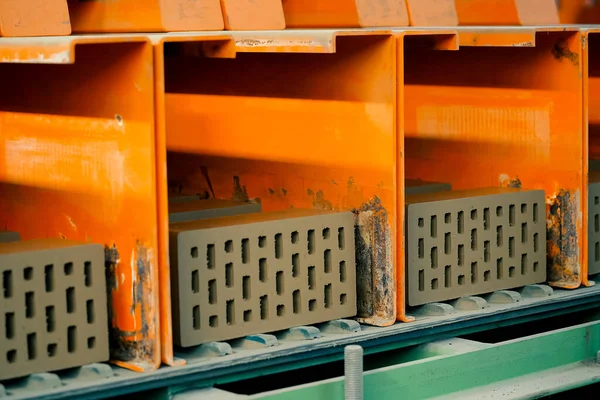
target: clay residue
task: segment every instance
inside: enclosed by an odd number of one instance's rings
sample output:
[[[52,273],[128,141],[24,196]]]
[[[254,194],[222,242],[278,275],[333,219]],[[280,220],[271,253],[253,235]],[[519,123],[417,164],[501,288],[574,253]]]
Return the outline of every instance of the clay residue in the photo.
[[[501,174],[499,177],[500,186],[503,187],[514,188],[518,188],[518,189],[522,188],[522,183],[518,176],[514,178],[510,178],[509,175],[505,174]]]
[[[388,221],[388,211],[383,207],[379,198],[375,196],[353,212],[355,216],[355,232],[357,283],[357,314],[360,318],[360,322],[381,326],[385,326],[393,324],[396,318],[396,285],[392,254],[391,231]]]
[[[579,55],[570,50],[566,41],[562,40],[555,44],[552,50],[552,54],[556,60],[561,61],[565,59],[571,62],[575,66],[579,66]]]
[[[577,233],[581,212],[579,205],[579,191],[561,190],[554,195],[547,199],[549,210],[547,220],[547,254],[548,280],[550,284],[557,287],[574,288],[579,287],[581,280],[579,262],[579,245]]]
[[[239,176],[234,176],[233,179],[234,182],[233,187],[233,192],[232,199],[236,201],[244,202],[248,202],[249,198],[246,187],[241,185]]]
[[[313,199],[313,208],[319,210],[333,210],[334,208],[331,202],[325,199],[324,194],[322,190],[318,190],[314,196]]]
[[[517,177],[514,179],[510,180],[509,184],[508,185],[509,188],[522,188],[522,183],[518,177]]]

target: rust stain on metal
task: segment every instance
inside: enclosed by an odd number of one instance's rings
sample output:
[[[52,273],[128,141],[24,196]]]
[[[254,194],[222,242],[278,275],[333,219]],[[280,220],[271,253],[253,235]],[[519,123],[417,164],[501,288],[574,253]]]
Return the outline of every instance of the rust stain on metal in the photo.
[[[388,213],[376,195],[359,208],[353,210],[355,217],[355,235],[357,279],[357,313],[360,322],[378,326],[390,326],[396,321],[396,286],[392,252],[393,248],[391,238],[391,231],[388,220]]]
[[[324,194],[322,190],[318,190],[314,196],[313,201],[313,208],[319,210],[333,210],[334,208],[331,202],[325,199]]]
[[[281,189],[281,190],[284,196],[287,196],[288,191],[284,188]]]
[[[555,194],[547,199],[549,210],[547,218],[547,257],[548,281],[553,286],[567,288],[575,288],[580,286],[581,282],[579,259],[579,244],[577,234],[577,230],[581,217],[581,211],[579,205],[579,191],[573,191],[561,189]]]
[[[552,54],[556,60],[561,61],[564,59],[566,59],[571,62],[575,66],[579,66],[579,55],[570,50],[566,41],[562,40],[555,44],[552,50]]]
[[[522,188],[522,183],[518,176],[512,179],[506,174],[501,174],[499,178],[500,186],[503,187],[514,188],[518,188],[518,189]]]
[[[275,194],[275,190],[271,188],[268,188],[269,193],[270,195],[274,195]]]
[[[232,199],[236,201],[244,202],[248,202],[249,198],[246,187],[241,185],[239,176],[234,176],[233,179],[234,183],[233,188],[233,194]]]

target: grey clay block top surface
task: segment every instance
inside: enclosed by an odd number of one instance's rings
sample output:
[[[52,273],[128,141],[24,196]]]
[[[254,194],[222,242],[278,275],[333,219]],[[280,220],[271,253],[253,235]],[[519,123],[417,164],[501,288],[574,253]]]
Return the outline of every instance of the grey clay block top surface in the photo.
[[[20,236],[18,232],[4,231],[0,231],[0,243],[9,242],[20,241]]]
[[[240,202],[236,201],[219,199],[205,199],[192,201],[173,203],[169,203],[169,223],[175,223],[228,216],[261,212],[261,205],[257,203]]]
[[[433,182],[416,179],[405,179],[405,195],[414,195],[428,193],[443,191],[451,191],[452,187],[450,183],[437,182]]]
[[[407,195],[405,198],[405,204],[408,205],[422,203],[443,201],[468,198],[472,197],[491,196],[524,192],[530,192],[526,190],[514,188],[497,188],[493,187],[491,188],[481,188],[464,190],[444,191],[440,192],[411,195]]]

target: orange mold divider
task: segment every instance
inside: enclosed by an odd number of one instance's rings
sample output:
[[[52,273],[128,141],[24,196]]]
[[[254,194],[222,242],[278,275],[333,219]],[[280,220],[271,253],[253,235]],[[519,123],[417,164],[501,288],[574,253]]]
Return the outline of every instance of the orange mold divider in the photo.
[[[71,25],[66,0],[31,0],[27,1],[17,0],[2,0],[0,3],[0,37],[52,36],[58,36],[69,35],[71,32]]]
[[[24,38],[4,39],[0,54],[0,73],[11,78],[2,80],[0,102],[0,165],[0,225],[21,234],[23,239],[53,237],[100,243],[105,246],[111,352],[111,359],[115,364],[137,371],[155,370],[160,364],[160,351],[158,299],[156,188],[154,126],[154,96],[152,48],[146,37],[116,36],[68,36],[51,38]]]
[[[286,23],[281,0],[220,0],[226,29],[229,30],[274,30],[285,29]]]
[[[555,25],[559,24],[559,19],[556,0],[455,0],[456,11],[460,25]]]

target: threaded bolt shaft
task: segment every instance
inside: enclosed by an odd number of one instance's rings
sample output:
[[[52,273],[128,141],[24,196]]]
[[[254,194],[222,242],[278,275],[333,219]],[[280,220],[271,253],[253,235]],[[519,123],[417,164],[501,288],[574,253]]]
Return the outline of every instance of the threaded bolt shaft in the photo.
[[[350,345],[345,347],[344,352],[345,391],[345,400],[363,400],[363,350],[361,346],[355,345]]]

